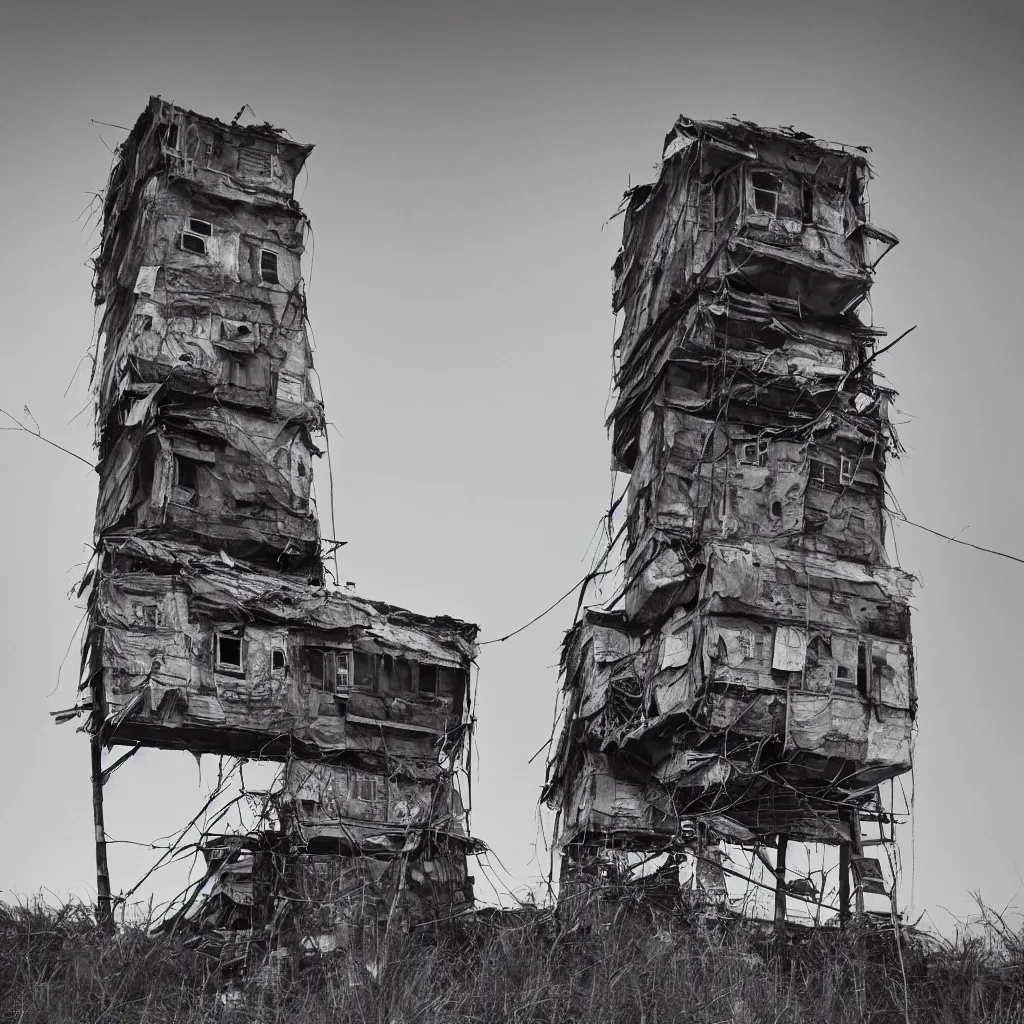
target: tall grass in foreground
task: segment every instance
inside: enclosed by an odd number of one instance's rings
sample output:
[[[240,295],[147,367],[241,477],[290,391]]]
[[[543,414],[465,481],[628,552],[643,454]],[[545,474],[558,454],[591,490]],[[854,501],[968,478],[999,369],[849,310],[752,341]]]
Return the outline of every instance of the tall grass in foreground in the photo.
[[[244,1008],[226,1008],[218,997],[222,981],[217,964],[178,937],[152,936],[141,926],[122,926],[113,938],[102,937],[85,907],[48,909],[41,905],[0,906],[0,1020],[25,1024],[149,1024],[223,1021],[404,1024],[520,1022],[524,1024],[671,1024],[755,1024],[875,1022],[983,1022],[1024,1024],[1024,943],[991,914],[978,935],[947,944],[904,937],[901,960],[893,936],[854,929],[845,936],[832,929],[795,935],[781,945],[759,927],[682,922],[635,909],[602,926],[561,931],[548,911],[512,912],[454,930],[389,937],[387,953],[364,963],[340,953],[308,961],[271,991],[251,976]]]

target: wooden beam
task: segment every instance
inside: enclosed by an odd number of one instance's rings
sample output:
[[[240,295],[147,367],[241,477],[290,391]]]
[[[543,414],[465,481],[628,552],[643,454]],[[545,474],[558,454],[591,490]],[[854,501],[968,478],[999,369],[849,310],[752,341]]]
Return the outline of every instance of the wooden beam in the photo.
[[[108,934],[113,934],[114,924],[104,820],[102,755],[100,738],[97,732],[90,739],[92,798],[94,823],[95,853],[97,877],[97,922],[100,928]]]
[[[840,845],[839,868],[839,919],[841,928],[845,928],[850,919],[850,850],[851,844],[843,841]]]
[[[776,864],[775,911],[775,929],[777,934],[781,936],[785,934],[786,914],[786,859],[788,843],[788,836],[780,834],[778,838]]]
[[[856,808],[851,811],[850,821],[851,831],[851,856],[859,858],[863,857],[863,848],[859,812]],[[855,906],[857,915],[863,915],[865,909],[864,892],[863,885],[858,883],[855,888]]]

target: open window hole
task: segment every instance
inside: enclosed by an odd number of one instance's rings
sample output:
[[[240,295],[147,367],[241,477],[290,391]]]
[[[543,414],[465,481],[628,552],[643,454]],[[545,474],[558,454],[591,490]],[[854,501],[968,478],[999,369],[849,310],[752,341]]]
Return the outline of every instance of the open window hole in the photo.
[[[234,637],[223,634],[216,634],[216,657],[217,667],[231,671],[242,671],[242,641],[240,637]]]
[[[262,249],[260,252],[260,277],[263,283],[270,284],[279,284],[278,261],[278,254],[270,250]]]

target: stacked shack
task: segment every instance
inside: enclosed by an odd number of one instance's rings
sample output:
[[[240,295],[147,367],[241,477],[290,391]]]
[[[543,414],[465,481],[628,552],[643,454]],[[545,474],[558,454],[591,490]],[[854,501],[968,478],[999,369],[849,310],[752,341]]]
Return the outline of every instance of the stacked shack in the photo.
[[[887,414],[894,393],[875,380],[872,361],[883,332],[856,314],[868,296],[876,263],[898,240],[869,221],[867,152],[745,122],[699,122],[680,117],[666,140],[658,179],[626,193],[622,248],[614,266],[613,309],[623,317],[615,347],[617,400],[610,417],[613,469],[629,476],[625,505],[622,607],[587,612],[566,636],[562,662],[565,702],[563,729],[549,765],[546,800],[557,809],[564,897],[625,880],[634,861],[659,851],[696,860],[696,886],[722,892],[719,841],[775,850],[777,893],[785,916],[785,849],[789,839],[841,846],[840,912],[848,905],[851,867],[857,894],[881,889],[877,862],[863,856],[862,821],[889,824],[878,785],[909,770],[916,700],[909,611],[912,577],[889,564],[885,550],[885,464],[900,451]]]
[[[341,939],[354,918],[399,906],[410,892],[431,917],[447,916],[473,901],[465,854],[472,846],[453,781],[470,728],[469,675],[477,627],[446,617],[427,617],[327,587],[312,482],[325,412],[311,385],[312,362],[300,261],[308,222],[294,197],[295,181],[312,147],[295,143],[274,127],[225,124],[153,98],[119,149],[106,194],[94,285],[100,320],[96,418],[100,484],[83,669],[91,717],[101,911],[110,912],[103,840],[101,747],[132,745],[280,761],[284,765],[275,828],[259,835],[210,841],[211,892],[222,894],[252,861],[249,899],[240,898],[232,924],[258,931],[280,921],[282,906],[315,906],[317,942]]]

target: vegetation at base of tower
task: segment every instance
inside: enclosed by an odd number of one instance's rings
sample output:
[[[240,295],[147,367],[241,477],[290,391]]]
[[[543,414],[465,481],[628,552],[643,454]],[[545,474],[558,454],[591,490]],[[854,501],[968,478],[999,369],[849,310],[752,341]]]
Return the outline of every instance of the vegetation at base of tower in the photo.
[[[391,934],[374,956],[339,953],[305,959],[299,969],[270,972],[254,963],[237,1002],[225,1001],[219,965],[178,936],[150,935],[145,922],[120,925],[112,938],[99,932],[88,908],[74,904],[55,910],[38,901],[0,907],[0,1020],[26,1024],[197,1024],[219,1020],[271,1024],[471,1024],[576,1024],[762,1024],[841,1024],[858,1021],[946,1024],[974,1021],[1008,1024],[1024,1020],[1024,936],[983,905],[979,925],[950,942],[907,932],[899,957],[892,930],[854,926],[844,934],[832,928],[792,932],[783,943],[752,922],[694,922],[623,903],[609,922],[561,929],[550,910],[529,908],[438,930]]]

